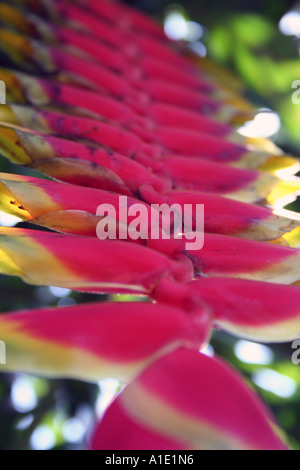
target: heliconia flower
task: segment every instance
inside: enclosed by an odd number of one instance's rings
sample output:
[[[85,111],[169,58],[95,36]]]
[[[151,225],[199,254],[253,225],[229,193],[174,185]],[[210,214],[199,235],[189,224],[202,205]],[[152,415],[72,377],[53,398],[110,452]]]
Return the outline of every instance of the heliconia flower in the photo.
[[[255,169],[260,168],[271,159],[276,171],[285,168],[285,166],[294,168],[294,175],[298,170],[297,160],[284,155],[276,156],[277,155],[270,156],[270,153],[255,150],[251,150],[245,146],[216,137],[207,135],[203,133],[172,128],[163,127],[156,129],[155,134],[157,141],[169,151],[183,155],[205,158],[210,161],[214,161],[218,163],[228,164],[242,168]]]
[[[199,112],[188,110],[171,105],[159,103],[152,103],[149,110],[149,114],[158,126],[175,128],[178,129],[191,131],[195,131],[199,133],[213,135],[233,142],[242,145],[251,145],[256,148],[275,155],[282,155],[283,153],[281,149],[268,139],[249,138],[241,135],[230,125],[215,119]]]
[[[190,73],[187,71],[181,72],[178,68],[168,64],[153,57],[141,57],[136,64],[129,58],[123,56],[106,44],[106,42],[91,38],[82,32],[77,31],[69,27],[59,25],[54,25],[32,14],[28,15],[8,5],[0,5],[0,12],[3,22],[11,26],[18,32],[27,34],[31,37],[44,41],[46,43],[71,45],[89,54],[106,67],[123,74],[133,83],[147,77],[155,78],[174,81],[180,85],[192,87],[197,90],[212,92],[215,90],[214,86],[202,79],[194,73]]]
[[[1,42],[0,47],[4,54],[8,55],[10,61],[18,67],[23,66],[24,70],[37,73],[41,70],[51,75],[67,78],[72,82],[87,86],[98,91],[103,91],[118,99],[123,99],[134,109],[145,112],[150,101],[172,104],[180,107],[212,114],[222,110],[224,104],[231,105],[238,108],[239,103],[229,95],[228,97],[222,93],[220,96],[208,97],[206,93],[202,93],[183,86],[171,84],[167,81],[151,79],[143,80],[134,87],[127,81],[119,75],[100,65],[92,63],[88,60],[89,56],[83,57],[79,54],[72,53],[53,46],[47,46],[43,43],[27,39],[26,37],[1,28],[0,33]]]
[[[71,106],[77,109],[86,110],[93,113],[93,116],[114,120],[124,125],[131,121],[133,115],[133,111],[119,101],[104,95],[79,87],[33,76],[26,73],[0,68],[0,79],[4,81],[6,85],[7,97],[9,101],[16,102],[21,104],[28,103],[39,106],[45,106],[56,102],[58,106],[63,105]]]
[[[149,245],[152,249],[142,247],[129,243],[113,241],[101,241],[88,237],[71,237],[34,231],[12,230],[1,228],[0,250],[3,257],[0,265],[2,273],[20,276],[29,283],[40,285],[56,283],[60,287],[74,288],[78,290],[106,292],[123,290],[150,293],[161,276],[172,275],[189,281],[189,276],[193,276],[188,258],[176,262],[153,250],[153,248],[169,255],[184,254],[184,248],[176,241],[175,247],[165,241],[150,240]],[[224,277],[225,276],[264,281],[275,283],[290,284],[299,280],[299,252],[295,249],[244,240],[231,237],[215,236],[206,234],[204,250],[189,255],[194,267],[194,276]],[[84,252],[84,258],[78,267],[76,253]],[[113,265],[109,270],[106,266],[104,260]],[[97,262],[98,256],[102,260],[100,267]],[[130,261],[130,256],[134,256],[135,262]],[[264,253],[269,256],[265,262]]]
[[[113,29],[113,23],[109,24],[101,19],[101,15],[102,9],[96,13],[90,10],[90,3],[84,4],[83,8],[78,5],[64,1],[59,2],[52,2],[47,4],[51,18],[59,20],[63,17],[81,30],[103,41],[104,38],[111,46],[120,47],[124,53],[137,57],[143,54],[154,56],[163,61],[169,62],[180,67],[187,67],[187,70],[193,70],[200,73],[190,60],[169,47],[166,43],[166,36],[163,42],[150,35],[146,35],[144,27],[142,33],[139,29],[138,35],[133,31],[127,31],[119,27]],[[98,8],[95,2],[94,7]],[[107,27],[104,31],[105,23]],[[118,17],[120,16],[120,12],[118,12]]]
[[[152,103],[149,108],[149,114],[153,119],[155,123],[159,126],[173,127],[183,129],[191,130],[221,137],[228,137],[234,132],[231,126],[225,123],[216,120],[204,114],[201,114],[200,111],[193,111],[170,105],[159,103]],[[235,132],[233,136],[237,136]]]
[[[59,227],[59,231],[64,231],[65,222],[65,230],[71,233],[96,235],[96,226],[99,220],[95,215],[99,204],[109,204],[114,206],[118,217],[120,196],[103,190],[81,188],[80,198],[76,197],[78,189],[73,185],[64,185],[54,182],[31,177],[0,174],[0,209],[17,217],[52,228]],[[205,232],[216,233],[230,235],[237,235],[241,237],[262,240],[274,240],[298,227],[299,221],[274,215],[270,209],[253,205],[246,204],[216,196],[200,193],[174,191],[160,195],[146,186],[140,188],[140,193],[143,199],[149,203],[174,205],[179,203],[184,214],[185,206],[189,204],[195,208],[197,204],[205,204]],[[127,198],[128,208],[135,204],[142,204],[150,215],[150,207],[141,201],[131,198]],[[189,226],[185,220],[185,229],[196,230],[196,215],[195,210]],[[65,214],[61,214],[61,211],[82,211],[90,213],[90,217],[86,214]],[[72,231],[67,229],[73,216],[73,223],[71,227]],[[82,218],[90,220],[88,224],[82,222]],[[50,216],[41,218],[45,214],[50,214]],[[55,159],[55,166],[57,166],[57,159]],[[127,217],[130,224],[131,217]]]
[[[159,159],[153,159],[142,152],[132,156],[140,163],[155,173],[153,183],[156,188],[168,189],[168,181],[172,181],[174,189],[199,191],[214,193],[245,202],[255,202],[268,198],[271,203],[299,190],[300,184],[297,178],[293,182],[281,180],[275,176],[264,172],[229,167],[200,158],[189,158],[165,155]],[[92,172],[92,166],[82,164],[83,172],[78,171],[75,163],[75,176],[69,164],[65,167],[63,162],[51,163],[50,159],[75,158],[79,155],[83,159],[113,171],[111,161],[113,157],[109,152],[91,146],[40,134],[16,128],[11,125],[2,125],[0,129],[0,141],[2,154],[14,162],[29,165],[33,168],[44,172],[55,178],[63,180],[70,183],[93,186],[97,185],[97,174]],[[105,189],[112,189],[119,186],[117,179],[108,177],[100,170],[99,178],[101,182],[112,178],[112,188],[109,181],[105,183]],[[129,140],[124,142],[124,147],[132,142],[129,135]],[[122,194],[126,194],[126,191],[121,189]],[[145,185],[151,181],[144,180]],[[118,176],[122,177],[120,170]],[[42,161],[39,160],[42,154]]]
[[[99,220],[96,216],[97,209],[100,204],[109,204],[114,207],[118,218],[119,210],[120,196],[103,190],[85,188],[81,188],[80,198],[76,197],[78,189],[75,185],[64,185],[54,182],[31,177],[0,174],[0,209],[19,218],[60,231],[83,235],[96,236],[96,227]],[[181,192],[177,191],[168,193],[161,196],[148,187],[142,187],[140,193],[145,201],[152,203],[167,204],[171,206],[179,203],[184,213],[185,205],[190,204],[194,209],[197,204],[205,204],[205,232],[216,233],[230,235],[237,235],[247,238],[262,240],[274,240],[299,226],[299,221],[277,216],[273,214],[271,210],[261,207],[228,200],[221,197],[198,193]],[[136,203],[144,206],[149,215],[149,224],[151,208],[141,201],[128,197],[127,202],[127,210]],[[196,230],[196,215],[195,210],[189,226],[185,220],[185,229]],[[132,218],[127,216],[128,225]],[[78,211],[77,215],[74,211]]]
[[[97,25],[108,21],[110,29],[115,27],[117,31],[136,29],[139,34],[144,33],[154,37],[166,43],[167,39],[161,27],[153,20],[139,12],[121,3],[112,2],[102,3],[100,10],[97,2],[78,2],[71,5],[67,1],[41,3],[30,0],[26,1],[22,0],[22,6],[25,6],[36,13],[43,13],[47,12],[53,20],[63,17],[68,21],[72,21],[77,27],[77,23],[82,26],[85,25],[87,29],[95,27],[97,33]]]
[[[132,196],[132,192],[129,187],[119,176],[109,169],[109,163],[108,168],[89,161],[73,158],[47,158],[42,160],[38,160],[27,166],[34,170],[41,172],[54,179],[81,187],[88,187],[98,189],[100,186],[103,190],[116,192],[122,195]],[[129,165],[129,173],[131,169]]]
[[[238,108],[238,102],[232,101],[230,96],[227,97],[222,95],[218,96],[213,96],[209,95],[205,92],[199,92],[176,84],[168,83],[167,81],[151,80],[147,80],[144,85],[146,89],[145,93],[155,102],[160,102],[181,107],[181,108],[199,112],[205,114],[218,115],[219,112],[222,113],[223,107],[226,111],[226,104]]]
[[[272,416],[253,391],[248,388],[241,377],[219,359],[211,358],[188,349],[178,349],[178,350],[158,360],[147,369],[119,395],[114,403],[110,406],[103,419],[95,430],[91,442],[91,449],[96,450],[165,450],[285,450],[286,446],[276,433],[276,426]]]
[[[265,199],[271,206],[278,205],[281,200],[284,206],[287,197],[298,194],[300,186],[300,178],[293,176],[282,179],[278,176],[262,171],[243,169],[231,167],[217,163],[208,161],[203,158],[174,157],[173,155],[166,155],[161,162],[155,162],[152,166],[154,172],[158,174],[163,175],[171,179],[175,189],[207,192],[222,195],[238,201],[252,203],[259,202]],[[293,168],[287,164],[287,173],[294,172]],[[151,165],[150,161],[141,159],[141,162],[147,165]]]
[[[148,246],[169,256],[173,257],[183,253],[192,261],[194,269],[194,277],[234,277],[252,280],[264,281],[272,283],[291,284],[300,280],[300,271],[299,264],[300,254],[299,250],[294,248],[239,238],[231,236],[216,235],[206,233],[204,241],[204,246],[201,250],[186,251],[186,245],[188,238],[183,235],[181,239],[169,240],[157,240],[149,239]]]
[[[55,285],[60,287],[89,292],[118,293],[135,293],[144,294],[151,293],[161,278],[165,276],[172,276],[179,280],[188,281],[192,279],[192,266],[188,258],[174,261],[163,254],[139,245],[116,240],[98,240],[97,238],[65,235],[20,229],[12,229],[0,227],[0,273],[10,275],[19,276],[28,283],[36,285]]]
[[[195,68],[190,59],[178,53],[178,50],[172,50],[173,45],[170,41],[166,44],[166,38],[164,34],[160,35],[160,41],[141,33],[140,28],[137,34],[131,34],[123,35],[122,42],[118,36],[117,43],[118,50],[122,49],[125,53],[135,56],[140,62],[140,57],[145,55],[176,66],[176,70],[170,78],[173,83],[175,74],[176,77],[181,68],[184,68],[186,75],[191,74],[198,76],[202,72],[198,67]],[[102,23],[101,18],[103,12],[102,7],[97,2],[93,2],[92,13],[94,8],[97,15],[97,20],[99,20],[99,26],[94,20],[93,15],[86,15],[86,12],[91,6],[90,2],[82,4],[85,10],[80,9],[75,12],[77,23],[85,24],[86,30],[90,34],[92,30],[95,35],[102,40],[107,36],[101,32]],[[234,98],[231,104],[240,108],[241,113],[237,113],[229,106],[225,106],[222,110],[221,115],[227,119],[233,114],[243,120],[253,112],[253,106],[234,92]],[[54,9],[59,19],[62,14],[65,18],[69,13],[73,19],[74,12],[72,8],[60,2],[59,8],[56,4]],[[142,25],[143,23],[142,33],[148,30],[143,18]],[[163,97],[168,93],[166,87],[160,91]],[[213,107],[212,103],[204,108],[207,114],[209,106],[212,111]],[[181,102],[183,98],[179,96],[181,92],[178,88],[176,91]],[[112,26],[116,24],[121,27],[116,19],[111,24]],[[232,94],[232,90],[228,91],[227,87],[225,95]],[[206,77],[207,83],[211,82],[211,77]],[[219,88],[223,90],[223,84],[218,83]],[[126,38],[131,43],[128,49]],[[122,18],[121,26],[127,21]],[[63,11],[58,12],[60,6]],[[135,16],[131,10],[129,14]],[[132,17],[132,24],[136,23]],[[158,26],[154,24],[156,31]],[[161,40],[163,36],[164,44]],[[114,42],[113,46],[116,46],[116,42]],[[50,9],[53,10],[53,4]],[[186,106],[186,100],[183,105]],[[140,18],[137,19],[139,24]],[[187,101],[190,98],[186,97]]]
[[[110,147],[116,149],[129,156],[135,153],[138,149],[159,154],[160,150],[152,148],[140,139],[144,139],[148,142],[154,142],[157,148],[157,140],[172,151],[172,139],[169,144],[169,134],[177,133],[178,129],[171,129],[165,125],[173,124],[176,126],[177,119],[181,121],[185,116],[189,122],[189,110],[187,113],[179,108],[161,104],[152,106],[153,121],[137,117],[130,125],[131,131],[135,131],[137,135],[119,128],[114,121],[104,123],[92,117],[82,116],[69,112],[54,112],[47,109],[13,104],[0,107],[0,117],[3,122],[33,129],[41,132],[85,138]],[[232,132],[232,128],[228,126],[209,119],[196,113],[199,126],[203,134],[215,134],[220,137],[229,130]],[[218,160],[217,148],[202,153]],[[256,157],[254,153],[249,152],[249,158],[244,163],[251,165],[251,159],[255,167]],[[281,156],[278,165],[282,163],[281,168],[285,168],[285,157]],[[205,144],[206,139],[209,143],[210,137],[204,135],[199,137]],[[185,137],[194,139],[195,134],[188,132]],[[267,155],[261,155],[261,161],[271,158]],[[233,144],[232,149],[245,149]],[[291,159],[290,165],[295,165],[295,160]],[[115,138],[118,131],[118,139]],[[123,138],[120,140],[120,132]],[[161,152],[167,151],[162,148]]]
[[[24,122],[24,127],[30,128],[34,137],[34,130],[47,133],[59,135],[66,138],[73,137],[87,141],[91,140],[102,146],[126,156],[135,158],[139,152],[159,157],[160,155],[160,149],[153,148],[133,133],[123,129],[115,124],[101,121],[85,117],[68,114],[28,108],[17,108],[13,107],[11,111],[15,111],[20,120]],[[83,152],[82,157],[84,159],[88,151],[88,146]],[[19,129],[20,140],[22,135],[21,129]],[[46,139],[46,135],[41,137]],[[92,156],[92,151],[90,148],[90,153]]]
[[[181,86],[208,93],[214,95],[218,92],[217,88],[198,74],[196,74],[187,70],[187,72],[179,70],[177,66],[158,59],[154,56],[144,56],[146,57],[141,57],[137,65],[141,68],[133,68],[133,73],[127,72],[128,78],[133,83],[138,83],[136,79],[145,79],[149,78],[167,81],[171,81]],[[134,75],[138,75],[135,79]],[[137,74],[138,70],[140,74]]]
[[[187,315],[179,309],[162,304],[154,304],[146,302],[134,303],[96,303],[65,308],[53,308],[25,311],[12,314],[2,314],[0,318],[1,336],[6,343],[9,362],[5,370],[26,372],[35,374],[76,378],[94,382],[108,376],[127,382],[133,378],[154,360],[181,345],[188,344],[196,350],[204,344],[210,331],[209,314],[204,310]]]
[[[44,174],[47,178],[0,173],[0,210],[31,224],[34,229],[0,227],[0,274],[15,276],[32,285],[60,287],[95,294],[123,294],[143,296],[141,303],[98,303],[67,308],[49,308],[0,315],[1,340],[6,342],[9,361],[4,370],[93,381],[112,376],[128,385],[111,406],[93,434],[90,449],[155,449],[159,450],[232,449],[286,449],[270,413],[238,375],[217,358],[209,358],[198,352],[207,344],[214,327],[253,341],[276,342],[292,341],[300,335],[300,216],[282,208],[300,192],[299,160],[290,157],[268,139],[253,139],[240,135],[236,128],[256,115],[255,107],[245,99],[244,86],[232,73],[207,58],[201,59],[183,45],[167,40],[162,27],[148,17],[115,0],[15,0],[10,4],[0,3],[0,80],[5,81],[7,105],[0,105],[0,154],[11,162]],[[152,222],[153,206],[167,205],[169,234],[166,238],[163,215]],[[177,231],[174,218],[182,211],[183,218]],[[201,205],[201,221],[196,206]]]
[[[151,230],[156,222],[162,230],[162,221],[157,213],[156,221],[151,217],[155,209],[142,201],[128,196],[121,200],[119,194],[102,190],[82,187],[78,199],[78,186],[32,177],[0,173],[0,210],[23,220],[61,232],[96,237],[98,224],[105,215],[105,211],[108,211],[109,217],[116,226],[115,240],[119,238],[131,241],[137,241],[142,244],[146,244],[146,240],[151,236]],[[136,239],[130,236],[130,232],[135,231],[136,227],[130,227],[139,216],[139,224],[144,223],[146,228],[140,228],[141,237]],[[103,214],[98,215],[98,206],[104,206]],[[125,230],[128,235],[124,236],[119,233]],[[185,228],[192,229],[192,226],[185,224]],[[167,224],[173,223],[168,217]],[[109,213],[113,209],[113,214]]]
[[[150,170],[133,160],[111,151],[92,145],[88,146],[81,143],[26,131],[12,126],[0,126],[0,153],[14,163],[29,166],[59,180],[78,185],[105,189],[128,195],[136,193],[142,185],[149,184],[159,191],[170,189],[170,184],[166,178],[157,178]]]
[[[111,123],[103,123],[98,120],[64,113],[60,113],[43,110],[13,106],[9,109],[3,110],[4,118],[8,117],[17,124],[32,128],[38,131],[57,134],[63,136],[72,136],[90,140],[130,157],[138,158],[139,152],[158,158],[172,151],[186,153],[191,156],[199,156],[208,160],[220,163],[236,165],[240,167],[251,168],[257,168],[267,161],[277,159],[279,169],[292,168],[291,173],[296,173],[298,169],[297,160],[285,156],[271,157],[266,153],[250,151],[245,147],[208,136],[164,127],[157,129],[151,139],[151,132],[146,133],[154,145],[145,143],[137,136],[131,132],[126,131]],[[88,152],[83,150],[82,157]],[[179,141],[179,148],[175,143]]]
[[[140,33],[148,34],[154,37],[166,43],[167,39],[160,25],[151,18],[144,14],[129,6],[119,2],[114,2],[106,1],[101,5],[96,1],[87,1],[83,0],[78,3],[83,6],[82,7],[91,9],[91,11],[97,13],[98,17],[103,17],[122,28],[129,29],[134,28]],[[122,18],[118,18],[121,11]]]
[[[63,1],[61,2],[52,2],[47,4],[48,12],[47,12],[52,22],[61,23],[61,17],[65,18],[67,24],[72,24],[72,26],[80,32],[92,34],[93,39],[103,40],[105,37],[105,42],[111,46],[116,48],[124,43],[124,33],[119,28],[115,28],[110,24],[100,19],[98,15],[92,14],[87,10],[87,7],[81,8],[77,3],[72,5],[68,2]],[[36,13],[45,13],[42,11],[36,11]]]
[[[139,189],[143,200],[151,204],[167,204],[171,206],[178,203],[184,211],[185,205],[193,205],[193,213],[191,223],[192,230],[196,229],[195,219],[196,217],[195,209],[197,204],[204,204],[205,210],[205,232],[226,235],[233,235],[244,238],[260,241],[276,240],[283,235],[291,233],[299,226],[299,220],[293,220],[294,213],[286,210],[286,217],[275,215],[273,211],[269,208],[256,205],[248,204],[211,194],[188,191],[172,191],[161,194],[157,194],[153,189],[146,186]]]
[[[158,161],[153,161],[147,157],[136,155],[139,161],[152,169],[158,175],[171,179],[175,188],[180,189],[200,190],[206,192],[213,192],[248,202],[253,202],[267,197],[278,184],[278,179],[274,176],[253,171],[233,168],[200,159],[166,156]],[[27,164],[35,159],[35,155],[43,155],[43,159],[57,157],[71,158],[78,155],[87,160],[99,164],[97,157],[98,149],[69,141],[62,141],[56,138],[25,133],[17,129],[2,127],[0,134],[2,142],[2,154],[15,161]],[[39,163],[31,167],[44,171]],[[60,177],[51,171],[50,176]],[[104,151],[99,150],[101,159]],[[9,139],[9,145],[6,144]]]
[[[244,113],[249,113],[253,112],[253,104],[248,101],[245,97],[246,88],[244,83],[232,72],[229,69],[206,56],[200,58],[199,55],[191,54],[189,56],[193,64],[197,66],[201,71],[202,75],[210,82],[216,85],[221,90],[230,95],[234,104],[238,107],[240,111],[244,111]],[[232,119],[231,124],[235,125],[238,124],[240,116],[238,115]]]
[[[63,113],[54,112],[36,108],[29,108],[16,105],[12,106],[1,111],[6,122],[10,121],[14,124],[21,125],[42,132],[91,140],[130,157],[136,157],[139,152],[158,157],[170,152],[181,153],[191,156],[199,156],[206,159],[243,168],[258,168],[263,165],[270,165],[270,171],[281,170],[287,168],[291,169],[291,174],[296,174],[300,168],[297,160],[283,155],[277,156],[271,156],[267,153],[250,151],[245,147],[203,134],[164,127],[158,128],[151,132],[136,126],[136,132],[146,137],[153,145],[145,143],[141,138],[131,132],[126,131],[113,123],[103,123],[95,119]]]
[[[300,330],[300,288],[296,286],[274,285],[268,283],[226,278],[216,280],[203,278],[199,281],[194,281],[191,285],[191,291],[196,293],[212,311],[215,325],[237,336],[256,341],[267,342],[289,342],[299,338]]]
[[[107,43],[107,39],[103,41],[92,39],[86,34],[70,27],[52,23],[44,20],[41,16],[37,16],[31,13],[27,14],[23,9],[22,11],[10,5],[1,4],[0,7],[1,16],[3,24],[8,25],[16,31],[35,39],[41,40],[47,43],[54,44],[70,44],[90,54],[106,66],[120,72],[124,70],[126,66],[126,58],[116,52]],[[105,23],[100,23],[103,29],[102,33],[106,38],[112,35],[114,44],[114,39],[118,33]]]
[[[92,116],[98,118],[106,118],[115,121],[124,126],[128,127],[132,127],[140,132],[146,127],[152,129],[153,125],[152,119],[159,125],[175,125],[181,127],[181,123],[186,121],[187,130],[192,123],[197,129],[200,124],[196,113],[190,110],[174,106],[170,107],[167,103],[147,102],[147,109],[142,110],[139,105],[139,112],[150,114],[150,119],[143,116],[136,115],[135,111],[120,101],[106,95],[103,95],[94,91],[78,87],[73,84],[66,84],[56,81],[37,77],[22,72],[9,70],[4,68],[0,68],[0,79],[6,83],[7,96],[9,101],[20,104],[29,103],[34,105],[43,106],[51,104],[55,101],[57,106],[64,105],[80,108],[82,113],[86,110],[93,113]],[[242,113],[236,109],[218,101],[209,109],[205,106],[202,112],[207,113],[213,112],[213,108],[217,107],[217,117],[229,123],[233,116],[241,116],[241,123],[254,117],[255,113]],[[201,113],[201,109],[196,110]]]
[[[198,191],[217,194],[241,201],[253,203],[267,198],[280,183],[277,177],[267,173],[250,170],[235,168],[198,158],[165,156],[163,160],[163,166],[156,165],[155,170],[160,172],[172,179],[175,189]]]
[[[66,74],[73,74],[81,83],[85,83],[91,87],[96,86],[118,98],[121,98],[129,95],[131,90],[129,84],[121,77],[99,64],[90,63],[79,56],[67,52],[58,48],[44,45],[43,43],[29,40],[24,36],[2,29],[0,31],[1,47],[2,51],[10,57],[10,60],[18,66],[24,64],[25,70],[33,71],[37,72],[40,68],[47,73],[55,75]]]
[[[112,120],[125,127],[131,127],[144,133],[148,126],[151,130],[153,126],[152,121],[141,116],[137,116],[132,109],[120,102],[105,95],[101,95],[92,91],[58,82],[43,79],[21,72],[0,68],[0,79],[4,81],[6,85],[6,90],[9,101],[22,104],[27,103],[37,106],[44,106],[51,105],[54,99],[58,106],[61,105],[64,112],[66,112],[66,106],[71,107],[72,112],[80,110],[79,114],[84,116],[84,109],[89,117]],[[159,115],[164,112],[164,104],[156,105],[153,105],[153,119],[159,120]],[[14,119],[26,119],[20,108],[13,105],[11,109],[14,115]],[[1,113],[6,112],[7,119],[12,119],[11,111],[8,116],[8,108],[1,107]],[[179,123],[181,119],[181,109],[176,107]],[[151,111],[152,107],[150,104],[149,108]]]
[[[115,208],[116,220],[118,221],[120,216],[119,211],[120,199],[119,195],[111,192],[89,188],[81,188],[80,194],[80,198],[77,197],[78,191],[78,187],[74,185],[66,184],[40,179],[38,178],[0,173],[0,209],[23,220],[30,221],[37,224],[36,219],[42,216],[48,215],[47,220],[50,225],[48,227],[53,228],[51,223],[52,219],[52,213],[60,212],[60,230],[63,231],[65,217],[62,211],[82,211],[87,212],[96,219],[93,224],[90,222],[92,230],[84,225],[78,214],[74,219],[73,233],[82,234],[87,230],[90,235],[96,236],[96,226],[100,219],[96,217],[97,209],[99,205],[109,205]],[[151,207],[141,201],[128,197],[124,200],[126,200],[127,207],[121,207],[126,213],[136,204],[143,208],[148,215],[149,227],[151,219]],[[134,217],[126,216],[129,225]],[[66,227],[69,228],[69,219]],[[57,217],[55,217],[55,225],[57,222]],[[87,215],[83,216],[87,219]]]

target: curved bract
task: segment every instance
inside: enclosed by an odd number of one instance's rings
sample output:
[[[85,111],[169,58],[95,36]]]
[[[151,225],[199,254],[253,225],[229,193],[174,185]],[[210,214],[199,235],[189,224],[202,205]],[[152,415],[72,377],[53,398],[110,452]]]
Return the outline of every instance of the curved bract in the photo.
[[[243,85],[227,71],[207,59],[199,59],[181,44],[171,43],[158,23],[120,2],[105,0],[14,0],[9,4],[0,1],[0,79],[6,83],[7,105],[0,105],[0,155],[20,167],[16,174],[0,173],[0,210],[32,225],[30,229],[0,227],[0,274],[15,276],[32,285],[60,287],[90,293],[139,295],[143,298],[129,303],[105,301],[71,307],[28,310],[0,315],[1,339],[7,344],[7,365],[0,370],[93,381],[113,376],[126,386],[96,426],[88,445],[89,449],[143,449],[176,450],[231,449],[282,450],[287,448],[269,411],[241,377],[219,358],[209,358],[199,352],[209,341],[214,328],[242,338],[270,343],[294,340],[300,335],[299,215],[279,209],[299,194],[299,162],[266,139],[248,139],[238,134],[236,127],[255,116],[256,110],[243,95]],[[187,243],[198,228],[197,215],[191,212],[176,232],[174,219],[169,218],[167,232],[164,218],[158,220],[159,237],[152,237],[152,205],[175,207],[174,214],[192,206],[204,205],[204,247],[189,251]],[[99,223],[115,225],[115,239],[97,239]],[[147,226],[140,240],[132,236],[133,223]],[[108,217],[97,209],[103,205],[112,211]],[[139,224],[132,219],[139,212]]]
[[[285,448],[276,434],[272,418],[255,395],[231,369],[218,359],[212,359],[188,349],[180,349],[159,360],[143,372],[117,399],[109,409],[100,426],[95,430],[91,448],[107,450],[118,448],[124,450],[141,449],[158,450],[167,448],[173,450],[191,449],[208,450],[267,450],[281,450]],[[119,419],[123,426],[115,434],[115,426]]]

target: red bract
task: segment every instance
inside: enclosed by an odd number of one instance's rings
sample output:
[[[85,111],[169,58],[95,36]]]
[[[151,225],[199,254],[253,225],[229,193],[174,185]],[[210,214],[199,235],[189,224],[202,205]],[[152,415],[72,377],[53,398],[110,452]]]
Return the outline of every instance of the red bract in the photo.
[[[0,369],[92,381],[113,376],[127,385],[97,425],[87,447],[94,449],[277,449],[285,449],[271,415],[253,391],[220,359],[208,358],[199,352],[208,342],[214,327],[250,340],[277,342],[293,340],[300,335],[300,287],[291,284],[299,282],[299,218],[288,211],[285,217],[274,214],[280,200],[299,191],[299,160],[288,156],[266,139],[248,140],[237,133],[233,123],[244,123],[256,111],[243,97],[236,81],[230,74],[206,59],[202,60],[167,40],[161,27],[146,16],[118,2],[105,0],[55,1],[24,0],[0,5],[3,26],[0,30],[0,49],[13,68],[1,64],[0,77],[6,84],[8,105],[0,107],[0,153],[12,162],[43,173],[48,179],[0,173],[0,209],[47,231],[0,227],[0,273],[19,277],[29,284],[61,287],[91,293],[141,295],[144,301],[125,303],[101,302],[60,309],[43,309],[3,314],[0,318],[1,339],[7,343],[8,365]],[[198,228],[196,215],[192,213],[176,233],[174,220],[169,219],[170,237],[151,238],[151,205],[163,205],[183,210],[186,206],[205,205],[205,247],[189,251],[186,244],[192,232]],[[115,211],[111,218],[116,225],[116,240],[97,240],[96,229],[105,217],[96,210],[103,203]],[[122,214],[138,204],[148,225],[142,240],[129,237],[130,218],[124,219]],[[163,221],[159,219],[158,228],[163,229]]]
[[[186,349],[180,349],[155,363],[147,369],[122,393],[111,407],[96,431],[92,443],[92,449],[115,449],[116,442],[119,449],[166,449],[199,449],[205,450],[256,449],[281,450],[285,449],[272,426],[272,418],[257,399],[234,372],[220,361]],[[114,427],[119,418],[122,425],[116,434]]]

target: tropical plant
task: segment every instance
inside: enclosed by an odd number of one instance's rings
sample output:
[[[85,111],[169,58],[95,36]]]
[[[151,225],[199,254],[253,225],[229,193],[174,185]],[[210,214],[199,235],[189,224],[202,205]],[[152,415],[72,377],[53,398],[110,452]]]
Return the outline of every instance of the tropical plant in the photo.
[[[294,213],[275,214],[282,200],[299,190],[298,162],[266,139],[247,139],[236,132],[235,125],[255,116],[255,108],[244,99],[242,85],[232,75],[207,59],[199,59],[182,44],[169,43],[159,24],[123,4],[106,0],[80,0],[75,4],[69,1],[15,0],[9,4],[0,2],[0,41],[1,60],[0,79],[6,84],[7,104],[0,107],[0,152],[11,162],[39,172],[39,176],[2,173],[0,177],[0,209],[32,224],[32,229],[0,227],[0,272],[39,286],[55,286],[96,294],[124,294],[134,296],[130,302],[98,302],[65,308],[42,309],[2,314],[0,318],[1,339],[7,344],[7,363],[1,370],[19,371],[53,377],[66,377],[89,381],[113,376],[126,386],[107,411],[103,419],[96,427],[88,447],[95,449],[285,449],[287,445],[270,412],[242,378],[219,358],[210,358],[201,352],[208,343],[213,329],[221,329],[240,337],[263,342],[283,342],[298,338],[300,333],[300,288],[296,285],[299,280],[299,221]],[[186,251],[187,234],[182,238],[134,240],[120,236],[133,220],[124,223],[119,205],[120,196],[127,196],[126,212],[136,204],[143,204],[148,218],[151,204],[205,205],[205,244],[203,250]],[[99,240],[95,233],[101,217],[96,215],[99,204],[111,204],[116,210],[119,240]],[[196,219],[188,220],[190,232],[195,230]]]

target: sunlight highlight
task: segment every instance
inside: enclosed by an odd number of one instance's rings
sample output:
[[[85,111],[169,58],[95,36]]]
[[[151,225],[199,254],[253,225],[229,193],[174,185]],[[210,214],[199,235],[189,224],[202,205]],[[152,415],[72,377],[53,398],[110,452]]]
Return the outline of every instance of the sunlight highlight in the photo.
[[[300,223],[300,214],[296,212],[289,210],[280,208],[273,210],[274,215],[275,215],[287,218],[291,220],[299,221],[299,225]],[[294,202],[293,200],[292,202]]]
[[[274,359],[274,355],[272,351],[269,347],[259,344],[243,340],[237,342],[234,348],[235,353],[238,359],[243,362],[249,364],[254,364],[269,365],[273,363]]]
[[[245,125],[238,129],[238,133],[242,135],[247,137],[260,138],[265,138],[270,137],[278,133],[281,127],[281,122],[280,118],[277,113],[270,110],[265,109],[261,109],[257,115],[255,116],[254,120],[246,122]]]
[[[214,357],[215,353],[214,352],[214,348],[210,345],[208,345],[200,351],[203,354],[209,357]]]
[[[183,14],[180,10],[171,10],[166,16],[164,25],[164,29],[167,36],[172,40],[184,40],[190,42],[195,42],[202,38],[204,34],[204,28],[199,23],[192,21],[187,21]]]
[[[180,11],[172,11],[167,14],[164,25],[165,32],[168,37],[172,40],[181,40],[186,37],[188,33],[188,29],[187,22],[183,15]]]
[[[291,166],[287,168],[282,169],[275,172],[275,175],[281,179],[290,178],[288,177],[293,176],[300,172],[300,162],[297,162]]]
[[[76,443],[80,442],[83,440],[86,433],[86,429],[84,425],[81,420],[76,417],[73,417],[66,421],[63,427],[63,428],[62,432],[63,436],[67,442]]]
[[[297,390],[297,385],[295,381],[289,377],[270,369],[263,369],[253,374],[253,380],[256,385],[264,390],[272,393],[276,395],[281,398],[290,398],[296,394]]]
[[[47,425],[42,425],[38,427],[37,427],[35,431],[33,433],[30,440],[30,444],[32,449],[35,450],[49,450],[53,448],[54,447],[56,443],[56,439],[55,434],[51,427]]]
[[[26,413],[31,411],[36,408],[37,404],[37,397],[33,386],[30,378],[20,376],[15,379],[12,386],[11,393],[11,400],[14,408],[18,411],[22,413]]]
[[[300,36],[300,12],[296,11],[291,11],[284,15],[279,24],[279,28],[281,32],[285,35],[290,36]]]
[[[0,212],[0,226],[11,227],[13,227],[19,223],[23,220],[19,218],[5,213],[1,211]]]
[[[51,286],[49,289],[51,293],[54,297],[61,298],[63,298],[68,297],[71,292],[71,290],[69,289],[62,288]]]
[[[280,216],[284,216],[285,211],[286,211],[285,207],[293,203],[297,200],[297,196],[293,195],[287,195],[287,196],[280,198],[279,197],[276,201],[272,202],[272,205],[274,209],[274,214]]]
[[[100,393],[96,405],[96,412],[98,417],[102,416],[118,392],[120,387],[120,383],[117,379],[107,378],[109,379],[104,379],[99,382]]]
[[[188,46],[194,53],[195,54],[199,57],[203,58],[207,56],[207,49],[203,43],[199,41],[191,43]]]

